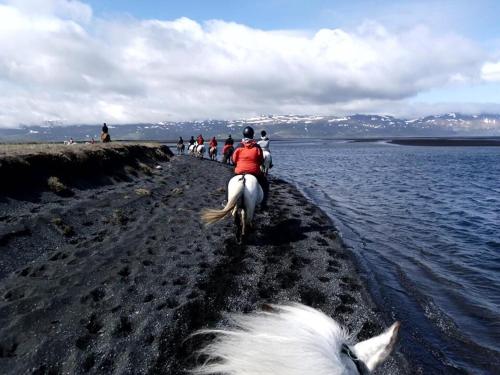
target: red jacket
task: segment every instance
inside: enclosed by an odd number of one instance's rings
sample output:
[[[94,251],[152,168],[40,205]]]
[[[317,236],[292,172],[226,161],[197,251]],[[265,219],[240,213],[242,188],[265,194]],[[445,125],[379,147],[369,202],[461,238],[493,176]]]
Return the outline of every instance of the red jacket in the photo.
[[[232,157],[233,161],[236,166],[235,171],[236,174],[251,174],[256,176],[262,173],[260,167],[264,160],[263,153],[261,149],[254,140],[242,143],[243,147],[237,148],[234,152]]]
[[[213,147],[217,147],[217,141],[214,139],[213,138],[210,142],[209,146],[212,148]]]
[[[198,136],[200,137],[197,137],[197,141],[198,145],[204,144],[204,140],[202,136]]]

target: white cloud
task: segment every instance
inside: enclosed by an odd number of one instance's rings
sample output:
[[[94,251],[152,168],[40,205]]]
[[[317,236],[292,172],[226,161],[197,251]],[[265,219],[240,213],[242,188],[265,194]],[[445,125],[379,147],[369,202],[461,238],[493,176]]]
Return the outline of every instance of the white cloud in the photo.
[[[481,76],[484,81],[491,82],[500,82],[500,61],[496,62],[489,62],[485,63],[482,67],[481,74]]]
[[[125,19],[104,20],[94,17],[90,7],[78,1],[52,0],[31,1],[11,1],[0,7],[0,126],[55,120],[61,120],[67,123],[128,122],[152,122],[170,119],[217,118],[232,118],[264,113],[314,113],[367,112],[376,108],[396,112],[404,105],[404,100],[426,90],[452,83],[485,79],[484,53],[470,41],[454,34],[436,35],[421,25],[394,34],[379,24],[368,21],[352,32],[336,29],[323,29],[311,34],[294,31],[265,31],[250,28],[240,24],[214,20],[201,24],[186,18],[170,21]]]

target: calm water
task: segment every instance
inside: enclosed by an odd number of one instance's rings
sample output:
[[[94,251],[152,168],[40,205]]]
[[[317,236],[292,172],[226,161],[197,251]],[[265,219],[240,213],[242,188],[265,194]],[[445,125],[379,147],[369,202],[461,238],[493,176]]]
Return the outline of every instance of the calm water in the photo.
[[[354,143],[323,141],[273,142],[272,147],[274,166],[272,174],[293,182],[315,203],[330,215],[341,231],[347,245],[352,247],[362,272],[377,302],[389,320],[397,319],[403,321],[402,346],[409,359],[425,374],[494,374],[500,367],[500,148],[399,146],[381,143]]]

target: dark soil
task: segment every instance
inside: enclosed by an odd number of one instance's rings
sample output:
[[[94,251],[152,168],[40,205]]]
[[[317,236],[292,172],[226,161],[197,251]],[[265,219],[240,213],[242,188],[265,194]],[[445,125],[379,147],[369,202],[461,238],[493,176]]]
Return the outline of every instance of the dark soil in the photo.
[[[385,326],[365,290],[335,228],[323,212],[311,204],[291,185],[281,180],[271,179],[270,210],[255,214],[256,230],[245,245],[237,245],[230,220],[206,228],[200,221],[200,210],[205,207],[220,208],[225,195],[225,183],[232,170],[219,163],[184,156],[160,163],[163,169],[131,175],[104,185],[82,188],[71,186],[72,196],[66,197],[47,191],[21,197],[0,196],[0,374],[57,374],[106,373],[129,374],[181,374],[194,365],[193,351],[201,344],[198,340],[188,339],[190,333],[202,327],[224,325],[226,312],[255,310],[265,302],[298,301],[320,309],[347,326],[356,338],[364,339],[380,332]],[[407,373],[402,356],[397,353],[377,372],[387,374]]]

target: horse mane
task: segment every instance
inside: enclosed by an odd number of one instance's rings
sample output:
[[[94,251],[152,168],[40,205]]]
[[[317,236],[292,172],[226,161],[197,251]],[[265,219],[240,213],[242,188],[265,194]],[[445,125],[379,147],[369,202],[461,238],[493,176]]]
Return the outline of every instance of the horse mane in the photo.
[[[217,374],[245,375],[256,374],[291,375],[302,375],[307,374],[324,375],[345,374],[350,372],[341,359],[342,345],[350,342],[350,338],[346,331],[333,320],[318,310],[300,304],[281,305],[271,305],[271,310],[257,312],[250,314],[240,314],[229,316],[230,328],[222,330],[206,330],[198,331],[195,335],[206,334],[215,335],[215,340],[200,350],[198,354],[206,358],[205,362],[190,372],[200,375]]]

